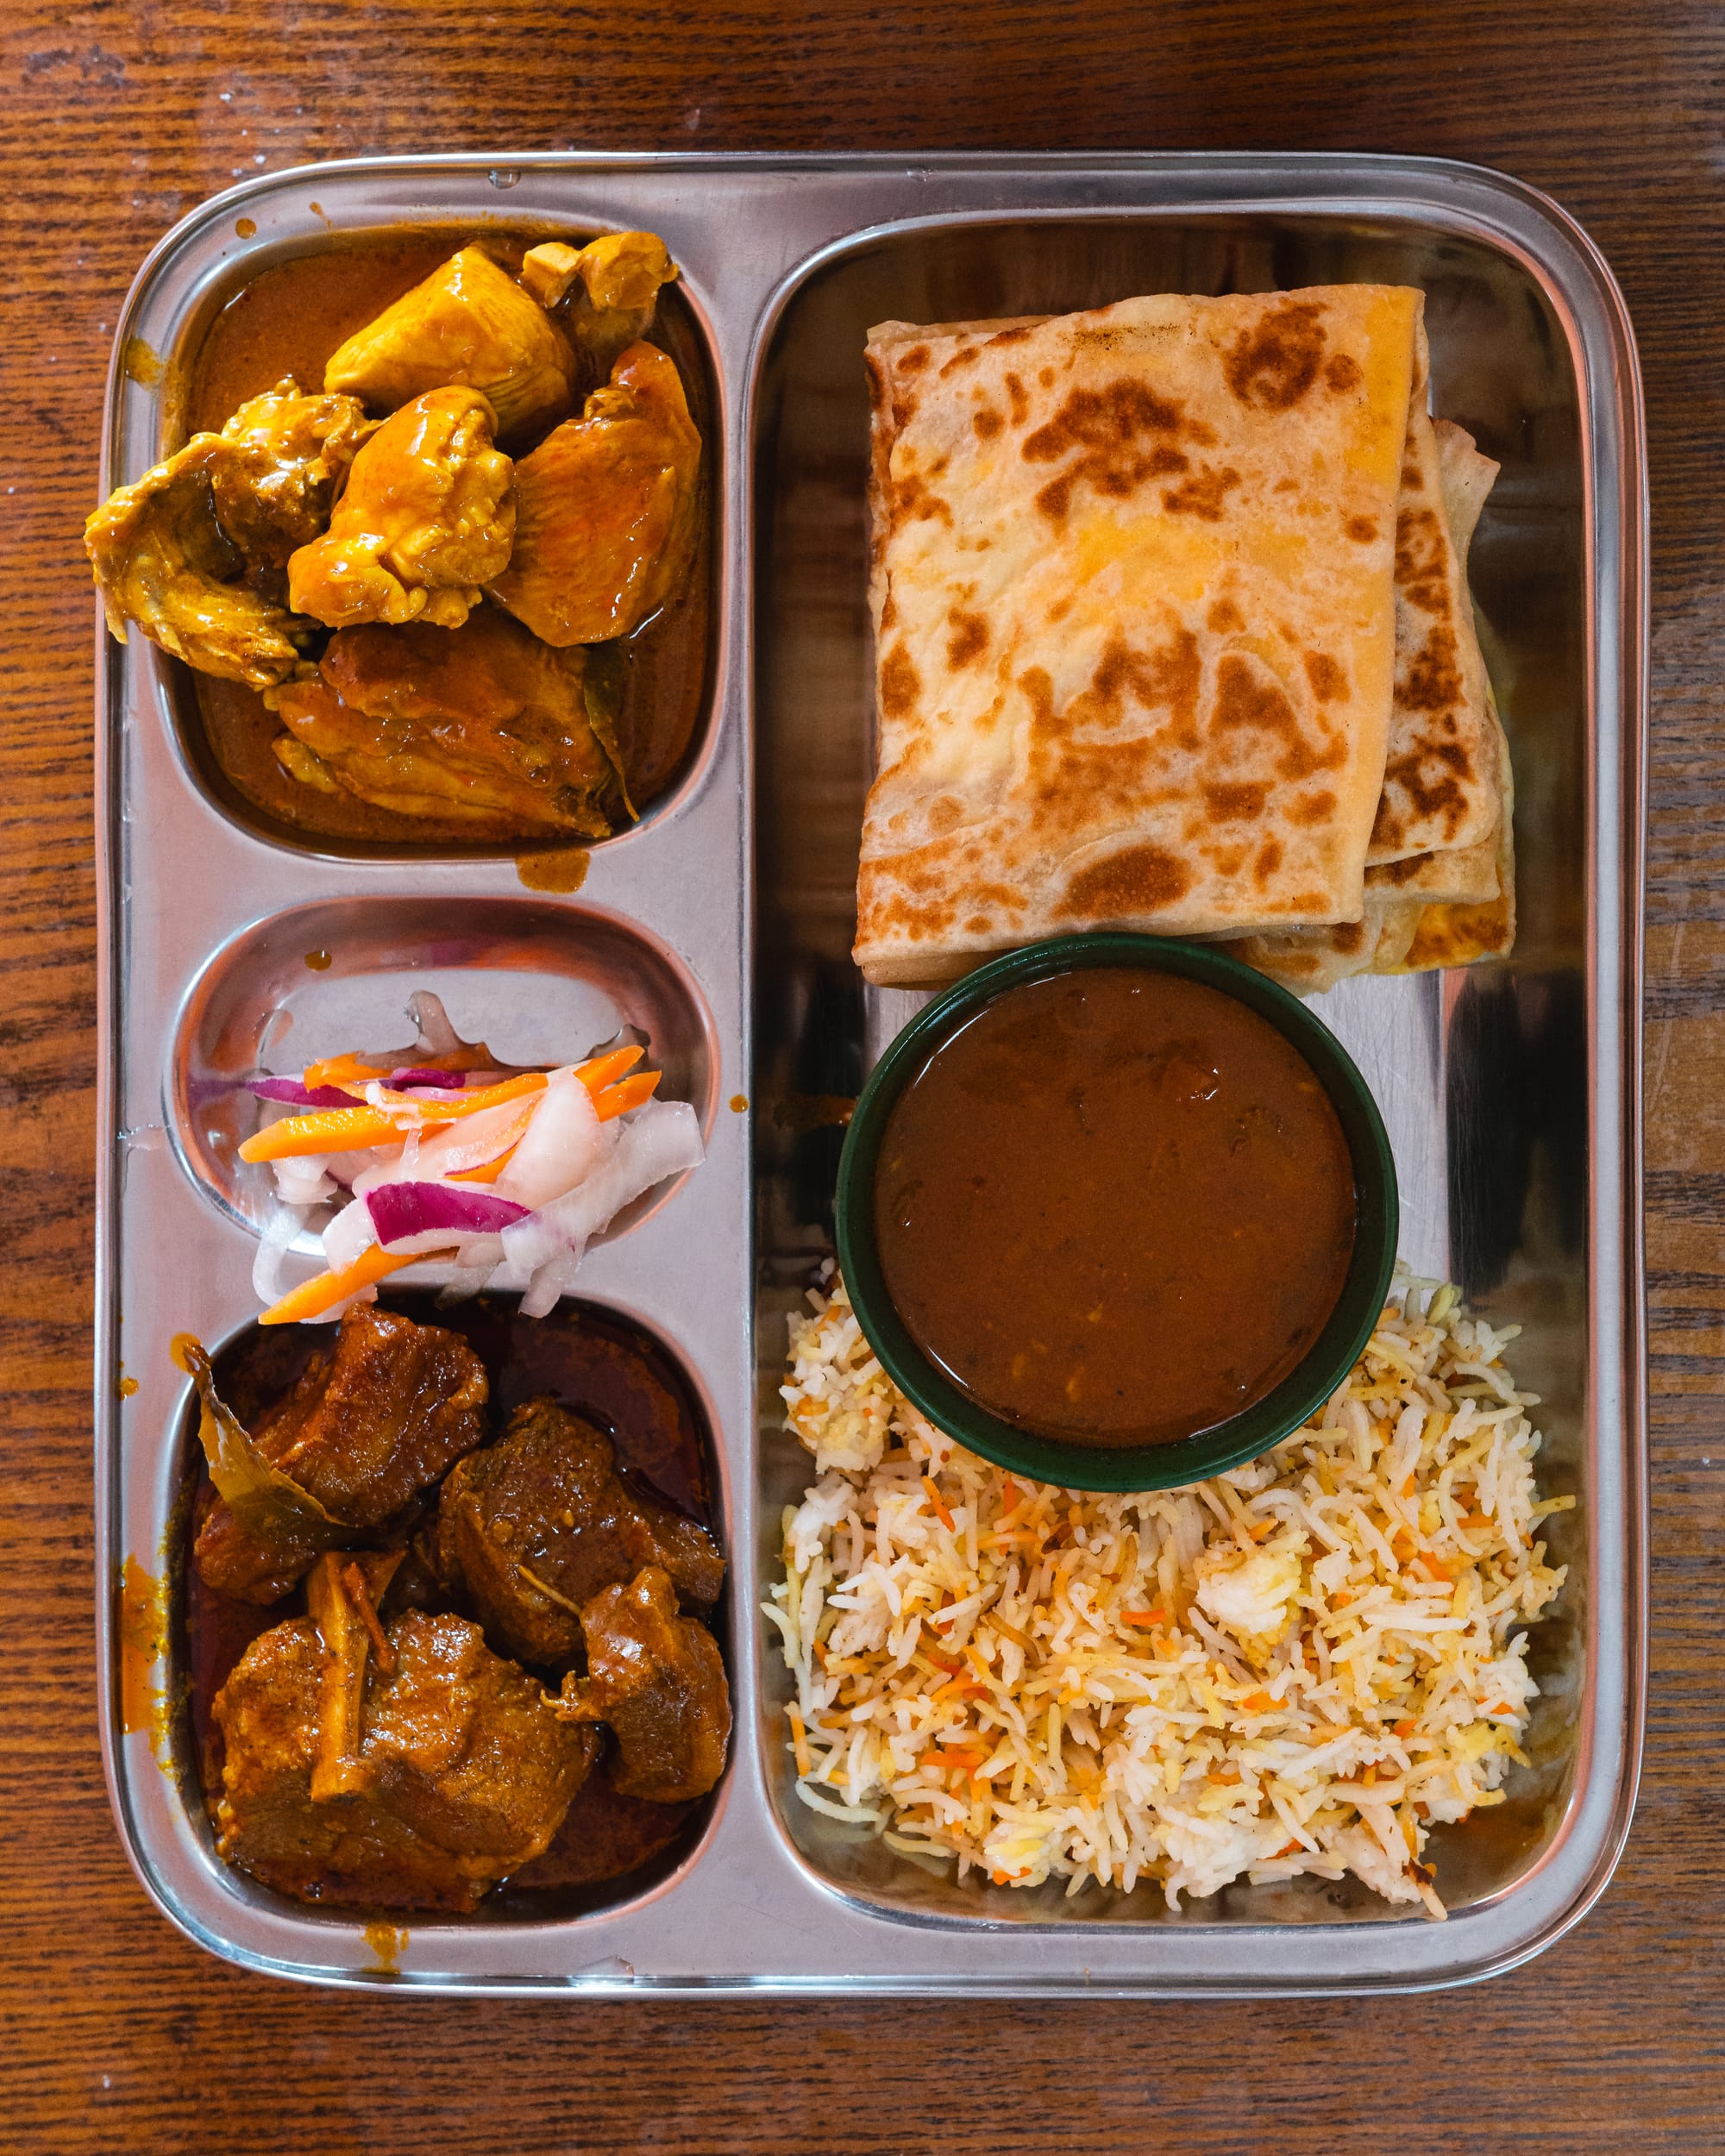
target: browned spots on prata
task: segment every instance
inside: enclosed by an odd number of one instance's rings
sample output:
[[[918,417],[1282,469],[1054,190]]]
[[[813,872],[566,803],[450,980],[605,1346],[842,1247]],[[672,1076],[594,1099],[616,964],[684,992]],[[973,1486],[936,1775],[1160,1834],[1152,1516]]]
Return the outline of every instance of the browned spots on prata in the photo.
[[[1337,924],[1330,932],[1331,945],[1340,955],[1355,955],[1364,947],[1365,934],[1364,923]]]
[[[929,804],[926,812],[927,825],[932,833],[941,834],[951,830],[962,820],[963,808],[961,802],[950,794],[936,795]]]
[[[1331,390],[1339,395],[1357,389],[1364,379],[1362,371],[1356,360],[1347,354],[1337,353],[1329,359],[1325,367],[1325,379]]]
[[[1447,625],[1439,624],[1430,629],[1419,651],[1414,655],[1396,685],[1396,701],[1404,707],[1431,714],[1453,713],[1461,702],[1464,688],[1454,633]]]
[[[926,367],[932,354],[926,344],[918,343],[900,354],[896,361],[896,369],[900,373],[913,375],[919,373]]]
[[[1317,376],[1325,341],[1321,305],[1313,301],[1292,301],[1264,315],[1254,328],[1242,330],[1223,358],[1224,372],[1232,392],[1241,403],[1272,411],[1288,411],[1307,395]]]
[[[1345,527],[1346,536],[1358,543],[1368,544],[1376,540],[1378,535],[1378,527],[1374,518],[1363,515],[1354,515],[1347,519]]]
[[[1446,537],[1436,511],[1421,507],[1402,509],[1397,520],[1395,562],[1395,574],[1398,594],[1424,612],[1445,619],[1450,612]]]
[[[883,632],[895,626],[898,616],[894,596],[889,587],[883,600],[880,627]]]
[[[1315,793],[1302,796],[1289,805],[1285,812],[1288,820],[1296,825],[1310,827],[1320,824],[1333,816],[1337,805],[1336,796],[1329,791],[1321,791]]]
[[[948,640],[946,654],[949,667],[957,672],[973,662],[987,649],[989,637],[988,626],[984,617],[954,607],[949,611],[948,622],[951,632]]]
[[[955,373],[976,364],[980,354],[980,348],[961,344],[939,369],[939,379],[945,379]]]
[[[1164,491],[1162,498],[1164,509],[1174,514],[1190,514],[1206,521],[1220,522],[1228,489],[1240,484],[1240,473],[1232,466],[1215,467],[1206,465],[1181,482],[1178,486]]]
[[[872,349],[865,352],[865,367],[871,411],[877,414],[884,409],[888,395],[888,385],[877,356]]]
[[[1016,373],[1007,372],[1003,379],[1008,398],[1012,423],[1015,426],[1022,425],[1029,413],[1030,401],[1021,379]]]
[[[1181,746],[1195,749],[1199,744],[1195,720],[1202,676],[1202,663],[1195,636],[1182,626],[1160,649],[1146,653],[1135,650],[1117,636],[1111,636],[1099,661],[1088,696],[1111,716],[1119,710],[1123,694],[1129,692],[1145,709],[1167,708],[1174,717],[1176,738]]]
[[[1053,387],[1056,378],[1055,369],[1051,367],[1044,367],[1038,371],[1038,382],[1044,388]]]
[[[1280,736],[1285,746],[1276,768],[1281,776],[1298,781],[1322,769],[1338,768],[1346,757],[1346,742],[1336,738],[1320,751],[1306,738],[1295,708],[1283,688],[1267,671],[1260,672],[1246,659],[1232,654],[1223,657],[1218,667],[1216,703],[1212,724],[1214,730],[1253,730]]]
[[[1076,451],[1075,459],[1035,497],[1039,509],[1057,523],[1067,515],[1076,486],[1084,480],[1102,495],[1119,499],[1127,498],[1148,479],[1187,471],[1189,461],[1174,444],[1183,436],[1195,440],[1208,439],[1208,429],[1186,421],[1181,404],[1159,396],[1140,381],[1124,376],[1100,390],[1072,389],[1053,417],[1026,436],[1020,454],[1031,463],[1057,463]]]
[[[1176,904],[1192,886],[1193,872],[1183,861],[1159,848],[1147,843],[1126,848],[1076,872],[1069,881],[1061,903],[1055,910],[1056,918],[1103,919],[1155,913]]]
[[[1207,617],[1207,625],[1213,634],[1222,635],[1244,630],[1245,620],[1238,606],[1231,599],[1220,598],[1211,605]]]
[[[912,470],[894,481],[894,522],[911,523],[938,520],[950,527],[953,520],[950,505],[928,487],[921,473]]]
[[[1071,611],[1073,602],[1070,596],[1064,596],[1051,604],[1048,610],[1048,619],[1051,624],[1057,624],[1065,618]]]
[[[1252,867],[1252,881],[1261,889],[1268,884],[1282,864],[1283,849],[1279,841],[1271,838],[1266,840],[1259,849]]]
[[[1263,785],[1250,782],[1224,783],[1208,784],[1203,789],[1205,803],[1212,818],[1218,822],[1242,821],[1260,816],[1264,809],[1267,790]]]
[[[1044,730],[1051,726],[1054,717],[1052,679],[1044,668],[1035,667],[1027,669],[1019,679],[1018,686],[1031,705],[1034,724]]]
[[[1306,672],[1314,696],[1321,703],[1347,699],[1349,692],[1346,674],[1340,664],[1328,654],[1308,649],[1302,655]]]
[[[900,717],[914,707],[921,693],[920,678],[901,640],[894,645],[885,655],[880,669],[879,693],[881,710],[888,716]]]
[[[1030,325],[1018,325],[997,332],[988,340],[988,348],[1009,347],[1027,340],[1032,333]]]
[[[1453,742],[1427,743],[1419,749],[1389,762],[1372,833],[1372,843],[1378,848],[1402,845],[1410,821],[1440,822],[1447,837],[1453,834],[1463,824],[1468,808],[1467,782],[1471,778],[1471,761],[1463,745]]]
[[[1000,413],[985,405],[974,412],[971,423],[974,430],[980,440],[988,441],[999,435],[1004,428],[1005,421]]]

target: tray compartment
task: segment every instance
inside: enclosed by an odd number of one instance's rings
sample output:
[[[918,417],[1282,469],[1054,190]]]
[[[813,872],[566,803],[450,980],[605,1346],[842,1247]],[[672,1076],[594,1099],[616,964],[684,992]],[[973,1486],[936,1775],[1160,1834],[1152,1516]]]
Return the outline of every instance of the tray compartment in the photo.
[[[1577,1076],[1584,1066],[1587,700],[1581,414],[1570,350],[1548,297],[1527,268],[1496,248],[1438,237],[1411,220],[1115,215],[920,224],[835,249],[787,298],[762,362],[756,457],[758,953],[756,1002],[763,1472],[762,1591],[777,1575],[776,1519],[807,1482],[806,1457],[779,1425],[775,1357],[795,1288],[831,1246],[831,1196],[841,1131],[802,1129],[798,1095],[850,1094],[924,996],[864,987],[849,959],[862,802],[872,768],[873,682],[865,536],[869,411],[862,354],[869,325],[887,317],[929,322],[1070,311],[1156,290],[1218,292],[1362,280],[1416,284],[1427,291],[1435,411],[1464,424],[1503,467],[1473,547],[1473,585],[1515,758],[1520,937],[1512,960],[1446,976],[1352,981],[1316,1002],[1371,1080],[1396,1140],[1405,1218],[1402,1254],[1420,1270],[1456,1278],[1484,1315],[1524,1326],[1511,1364],[1544,1399],[1542,1478],[1549,1493],[1579,1489],[1586,1411],[1586,1257],[1580,1205],[1591,1166]],[[768,1646],[762,1688],[762,1740],[781,1828],[820,1879],[882,1914],[933,1920],[1106,1926],[1409,1921],[1354,1881],[1233,1888],[1174,1919],[1153,1884],[1130,1895],[1000,1889],[907,1858],[798,1802],[781,1720],[789,1680]],[[1548,1542],[1571,1570],[1553,1615],[1532,1628],[1532,1664],[1544,1690],[1505,1803],[1434,1834],[1428,1855],[1452,1912],[1506,1892],[1536,1866],[1563,1829],[1576,1784],[1590,1579],[1584,1515],[1550,1520]]]
[[[437,993],[461,1037],[484,1041],[507,1062],[564,1062],[630,1025],[647,1036],[652,1060],[663,1069],[662,1097],[692,1103],[708,1136],[718,1109],[719,1050],[712,1012],[699,986],[673,950],[637,924],[589,906],[523,898],[460,901],[432,896],[323,900],[276,914],[246,929],[210,958],[185,997],[175,1031],[168,1083],[171,1131],[177,1153],[191,1179],[233,1218],[257,1229],[271,1188],[267,1175],[239,1161],[237,1148],[262,1119],[243,1081],[260,1075],[296,1075],[312,1059],[405,1041],[411,1034],[405,1001],[417,989]],[[595,1242],[615,1240],[670,1201],[688,1177],[682,1175],[642,1195]],[[309,1232],[295,1247],[316,1253]]]
[[[609,840],[465,840],[457,836],[414,837],[411,824],[391,838],[299,827],[242,789],[216,755],[211,724],[220,724],[274,781],[255,716],[256,697],[242,685],[203,677],[139,636],[139,654],[185,772],[207,802],[245,830],[298,854],[361,860],[498,860],[569,844],[606,845],[673,809],[706,752],[717,717],[716,629],[722,602],[717,529],[723,489],[717,360],[703,310],[674,285],[663,292],[653,338],[676,360],[704,444],[702,530],[686,592],[622,644],[626,672],[625,714],[670,702],[690,718],[687,741],[644,743],[649,775],[639,826],[623,825]],[[248,355],[248,327],[236,321],[229,358],[215,362],[210,390],[202,382],[201,355],[221,339],[247,286],[262,273],[334,251],[360,261],[375,254],[375,277],[344,280],[345,312],[357,327],[394,300],[457,247],[476,237],[531,242],[555,237],[578,245],[594,236],[594,227],[561,220],[502,221],[492,213],[455,223],[436,216],[408,221],[387,232],[358,225],[310,239],[302,232],[249,247],[204,284],[160,358],[158,380],[134,385],[133,394],[148,400],[148,417],[133,434],[139,448],[118,479],[133,479],[200,427],[220,427],[229,406],[278,378]],[[344,797],[336,805],[338,823],[353,819]],[[304,382],[317,351],[296,361]],[[208,398],[217,384],[228,385],[213,404]]]
[[[592,1302],[567,1299],[551,1322],[513,1319],[514,1296],[487,1297],[444,1313],[429,1290],[385,1292],[382,1303],[420,1322],[453,1326],[468,1338],[492,1373],[492,1417],[498,1434],[515,1406],[546,1393],[605,1426],[618,1438],[618,1458],[680,1507],[707,1523],[724,1548],[725,1538],[712,1426],[699,1391],[676,1354],[650,1331]],[[222,1860],[201,1796],[200,1726],[212,1686],[198,1681],[189,1651],[188,1605],[198,1588],[191,1575],[191,1514],[202,1464],[197,1395],[187,1395],[170,1450],[177,1466],[170,1540],[164,1545],[168,1618],[166,1765],[185,1802],[188,1822],[214,1889],[260,1912],[323,1924],[339,1937],[367,1915],[350,1908],[320,1909],[292,1901]],[[621,1908],[677,1882],[694,1863],[724,1787],[724,1775],[715,1789],[687,1808],[668,1843],[635,1869],[614,1879],[531,1890],[505,1883],[470,1915],[397,1914],[401,1928],[543,1925]],[[657,1431],[630,1444],[607,1408],[618,1396],[602,1368],[596,1379],[560,1352],[555,1337],[572,1333],[643,1339],[651,1371],[675,1402],[677,1434],[667,1444]],[[216,1379],[225,1397],[249,1407],[252,1390],[274,1398],[289,1385],[327,1334],[299,1327],[271,1336],[248,1324],[211,1351]],[[731,1663],[732,1598],[729,1577],[709,1624]]]

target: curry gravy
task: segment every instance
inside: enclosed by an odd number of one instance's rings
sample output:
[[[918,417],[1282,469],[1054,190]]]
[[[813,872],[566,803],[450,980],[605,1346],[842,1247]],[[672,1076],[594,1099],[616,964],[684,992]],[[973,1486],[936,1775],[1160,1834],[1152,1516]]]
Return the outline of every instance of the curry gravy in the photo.
[[[888,1293],[916,1343],[975,1402],[1016,1426],[1048,1437],[1113,1447],[1171,1442],[1214,1426],[1261,1399],[1304,1358],[1340,1297],[1354,1241],[1357,1200],[1350,1153],[1333,1103],[1308,1062],[1273,1025],[1216,988],[1151,969],[1098,967],[1005,991],[940,1046],[895,1103],[882,1138],[875,1193],[876,1238]]]
[[[191,362],[183,404],[187,430],[218,430],[241,404],[292,373],[304,391],[321,390],[326,362],[342,343],[477,236],[471,226],[344,238],[267,266],[238,286],[216,315]],[[624,678],[616,732],[632,803],[638,812],[668,787],[683,768],[708,699],[712,555],[709,513],[715,443],[705,356],[689,311],[674,285],[664,290],[649,338],[675,360],[703,446],[697,546],[681,589],[660,611],[620,643]],[[301,833],[357,842],[355,850],[517,851],[507,841],[478,841],[461,823],[398,814],[345,793],[325,793],[289,779],[272,753],[282,724],[246,684],[198,673],[191,675],[216,791],[235,793],[285,837]],[[537,237],[488,229],[479,235],[486,249],[512,270]]]

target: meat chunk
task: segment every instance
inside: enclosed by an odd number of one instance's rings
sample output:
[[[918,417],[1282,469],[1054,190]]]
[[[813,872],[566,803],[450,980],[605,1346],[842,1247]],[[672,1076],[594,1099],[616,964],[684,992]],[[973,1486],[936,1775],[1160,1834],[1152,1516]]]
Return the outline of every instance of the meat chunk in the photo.
[[[229,447],[214,461],[211,473],[215,512],[223,530],[253,568],[285,569],[292,552],[318,537],[329,523],[336,494],[359,448],[376,429],[355,398],[342,395],[303,395],[291,376],[241,406],[223,428],[220,439]]]
[[[698,1797],[713,1786],[724,1767],[731,1720],[728,1688],[718,1647],[704,1624],[678,1614],[674,1585],[665,1571],[649,1564],[627,1584],[610,1587],[586,1603],[581,1613],[589,1674],[584,1678],[566,1675],[556,1711],[576,1723],[606,1722],[616,1735],[618,1754],[611,1778],[617,1791],[652,1802],[673,1804]]]
[[[344,1526],[363,1533],[392,1520],[458,1458],[485,1441],[488,1379],[478,1357],[458,1335],[369,1306],[355,1306],[345,1314],[334,1348],[315,1357],[292,1389],[250,1433],[257,1450]],[[285,1526],[268,1539],[246,1532],[225,1502],[218,1500],[207,1516],[195,1544],[195,1561],[207,1586],[258,1605],[279,1599],[306,1573],[323,1546]]]
[[[649,232],[606,234],[579,250],[561,242],[546,242],[526,252],[520,273],[520,285],[548,310],[568,304],[563,320],[591,385],[605,381],[623,350],[645,335],[655,318],[660,289],[680,273],[662,240]]]
[[[340,631],[324,653],[319,678],[283,686],[272,699],[289,733],[275,751],[292,774],[315,785],[322,780],[398,814],[456,820],[477,836],[606,836],[612,827],[602,802],[616,779],[605,742],[610,736],[606,684],[583,652],[554,653],[494,607],[484,607],[453,631],[416,623],[397,629],[371,626]]]
[[[218,434],[202,433],[131,486],[120,489],[87,521],[85,543],[113,634],[123,643],[129,621],[152,641],[198,670],[263,687],[281,681],[293,670],[312,625],[282,607],[282,571],[292,550],[315,537],[328,519],[336,488],[373,425],[354,398],[338,396],[304,397],[290,377],[242,406]]]
[[[492,445],[495,415],[484,396],[474,389],[447,387],[429,391],[387,419],[357,452],[327,533],[294,553],[288,561],[289,598],[292,611],[336,628],[374,622],[398,624],[423,619],[448,629],[464,622],[485,584],[499,574],[509,562],[515,517],[510,459]]]
[[[297,1898],[395,1908],[472,1909],[490,1887],[548,1847],[599,1748],[593,1733],[561,1723],[536,1681],[487,1649],[477,1627],[457,1616],[402,1615],[387,1631],[388,1670],[373,1656],[366,1674],[359,1733],[343,1785],[314,1796],[332,1656],[311,1617],[294,1619],[260,1636],[242,1658],[213,1702],[224,1753],[216,1814],[219,1853],[269,1886]]]
[[[197,670],[261,688],[280,682],[294,669],[310,624],[298,622],[275,600],[242,582],[247,561],[216,520],[213,475],[226,466],[232,451],[221,435],[201,433],[134,484],[116,490],[87,521],[85,542],[112,635],[123,644],[130,622],[159,647]]]
[[[496,414],[499,435],[507,439],[552,423],[569,408],[576,375],[576,360],[568,340],[542,307],[478,246],[469,245],[342,344],[325,367],[324,388],[352,393],[376,409],[391,411],[431,390],[456,382],[484,393]]]
[[[601,1432],[548,1398],[518,1407],[502,1440],[459,1463],[444,1482],[438,1514],[438,1557],[446,1578],[462,1583],[489,1635],[524,1661],[555,1669],[569,1664],[583,1648],[581,1608],[603,1589],[630,1580],[644,1565],[658,1568],[693,1607],[710,1608],[723,1586],[724,1561],[706,1531],[658,1501],[632,1493],[617,1476],[612,1445]]]
[[[612,1784],[604,1756],[582,1783],[547,1851],[511,1877],[511,1885],[524,1889],[557,1889],[604,1882],[630,1873],[658,1854],[681,1835],[693,1811],[693,1805],[652,1802],[620,1793]]]
[[[597,642],[629,634],[672,596],[687,571],[696,536],[700,442],[674,362],[651,345],[636,343],[621,354],[607,384],[588,398],[580,417],[568,421],[516,466],[516,542],[506,569],[492,578],[487,592],[547,642],[557,646]]]

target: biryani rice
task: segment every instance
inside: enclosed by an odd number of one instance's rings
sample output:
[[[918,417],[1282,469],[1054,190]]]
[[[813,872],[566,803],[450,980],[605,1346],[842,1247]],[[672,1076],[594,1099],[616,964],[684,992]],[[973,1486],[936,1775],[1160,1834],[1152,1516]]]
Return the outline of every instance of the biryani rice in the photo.
[[[1548,1564],[1538,1523],[1575,1500],[1538,1497],[1532,1463],[1541,1440],[1500,1357],[1516,1332],[1467,1316],[1452,1288],[1401,1280],[1360,1361],[1320,1416],[1258,1461],[1184,1489],[1126,1495],[1074,1493],[1013,1477],[939,1433],[894,1387],[862,1338],[839,1277],[831,1269],[809,1315],[792,1319],[787,1424],[813,1457],[819,1477],[783,1516],[785,1576],[766,1605],[797,1689],[785,1713],[800,1800],[819,1811],[881,1833],[894,1849],[1015,1886],[1161,1883],[1171,1907],[1234,1882],[1354,1876],[1386,1899],[1445,1915],[1424,1851],[1430,1827],[1499,1802],[1538,1688],[1527,1668],[1522,1625],[1546,1611],[1565,1574]]]

